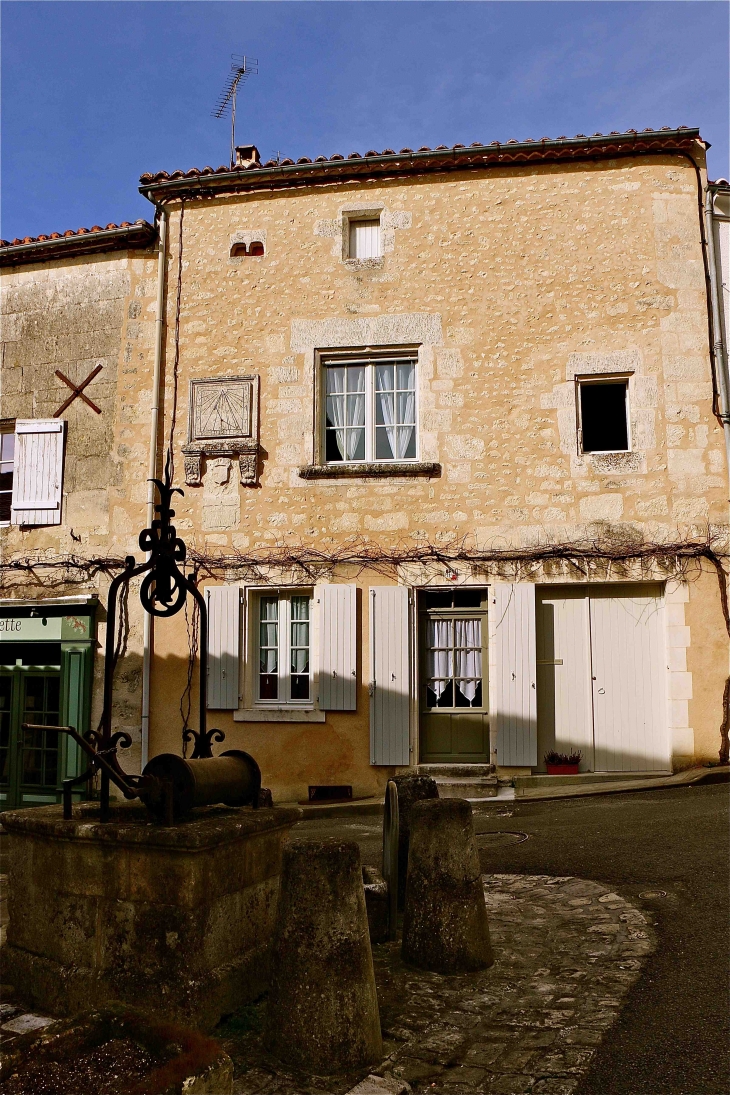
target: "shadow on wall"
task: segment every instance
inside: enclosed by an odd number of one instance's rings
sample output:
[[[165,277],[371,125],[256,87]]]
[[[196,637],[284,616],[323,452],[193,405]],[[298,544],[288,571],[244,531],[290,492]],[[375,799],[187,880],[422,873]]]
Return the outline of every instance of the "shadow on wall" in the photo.
[[[309,785],[350,784],[355,797],[365,797],[382,793],[385,783],[395,769],[385,767],[374,769],[369,762],[369,732],[367,706],[359,695],[357,712],[329,712],[325,723],[257,722],[235,722],[231,710],[208,710],[207,728],[219,728],[226,734],[225,741],[215,752],[231,748],[244,749],[254,757],[261,768],[264,785],[272,789],[276,801],[292,801],[307,799]],[[188,712],[186,689],[188,662],[186,658],[170,655],[155,658],[151,688],[150,735],[150,757],[165,752],[181,754],[183,718],[179,709],[183,697],[183,711]],[[198,667],[196,662],[190,694],[188,725],[194,730],[198,730]]]

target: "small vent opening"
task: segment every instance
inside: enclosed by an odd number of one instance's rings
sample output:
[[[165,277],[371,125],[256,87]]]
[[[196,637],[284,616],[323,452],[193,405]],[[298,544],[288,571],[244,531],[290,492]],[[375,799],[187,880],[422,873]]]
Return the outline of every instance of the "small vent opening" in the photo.
[[[310,785],[308,788],[308,802],[344,802],[351,801],[353,797],[352,790],[352,785]]]

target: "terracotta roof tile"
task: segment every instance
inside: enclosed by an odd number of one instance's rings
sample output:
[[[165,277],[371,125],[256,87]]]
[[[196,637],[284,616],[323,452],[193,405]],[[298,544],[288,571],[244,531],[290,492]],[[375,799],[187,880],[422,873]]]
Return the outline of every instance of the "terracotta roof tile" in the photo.
[[[15,238],[11,241],[0,240],[0,248],[47,242],[97,233],[138,226],[146,228],[152,227],[145,219],[139,219],[133,223],[125,221],[118,225],[114,222],[108,223],[105,227],[94,224],[91,228],[81,227],[75,230],[69,229],[61,233],[56,232],[40,235],[36,237],[27,236],[23,238]]]

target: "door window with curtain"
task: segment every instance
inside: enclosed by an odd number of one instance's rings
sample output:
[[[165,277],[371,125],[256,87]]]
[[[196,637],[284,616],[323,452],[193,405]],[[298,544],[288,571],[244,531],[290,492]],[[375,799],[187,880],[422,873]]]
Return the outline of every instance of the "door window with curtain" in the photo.
[[[409,461],[417,459],[416,356],[389,356],[380,358],[324,360],[324,438],[325,458],[328,463],[339,462]]]
[[[482,621],[478,619],[456,619],[429,619],[427,623],[427,683],[428,707],[482,707]]]

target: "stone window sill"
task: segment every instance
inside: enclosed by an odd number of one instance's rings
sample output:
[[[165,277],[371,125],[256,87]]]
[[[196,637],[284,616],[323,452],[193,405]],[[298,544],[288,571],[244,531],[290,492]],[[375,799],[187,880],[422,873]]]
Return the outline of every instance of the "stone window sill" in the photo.
[[[337,463],[321,465],[306,465],[299,468],[299,476],[304,479],[365,478],[409,477],[424,477],[435,478],[441,475],[441,464],[434,462],[410,461],[402,462]]]
[[[240,709],[233,712],[233,720],[237,722],[288,723],[324,723],[326,719],[326,712],[311,708],[298,708],[281,706],[277,708],[272,707],[248,709]]]
[[[646,471],[646,462],[644,452],[619,450],[612,452],[602,452],[582,453],[583,463],[588,463],[594,471],[603,474],[614,474]]]

